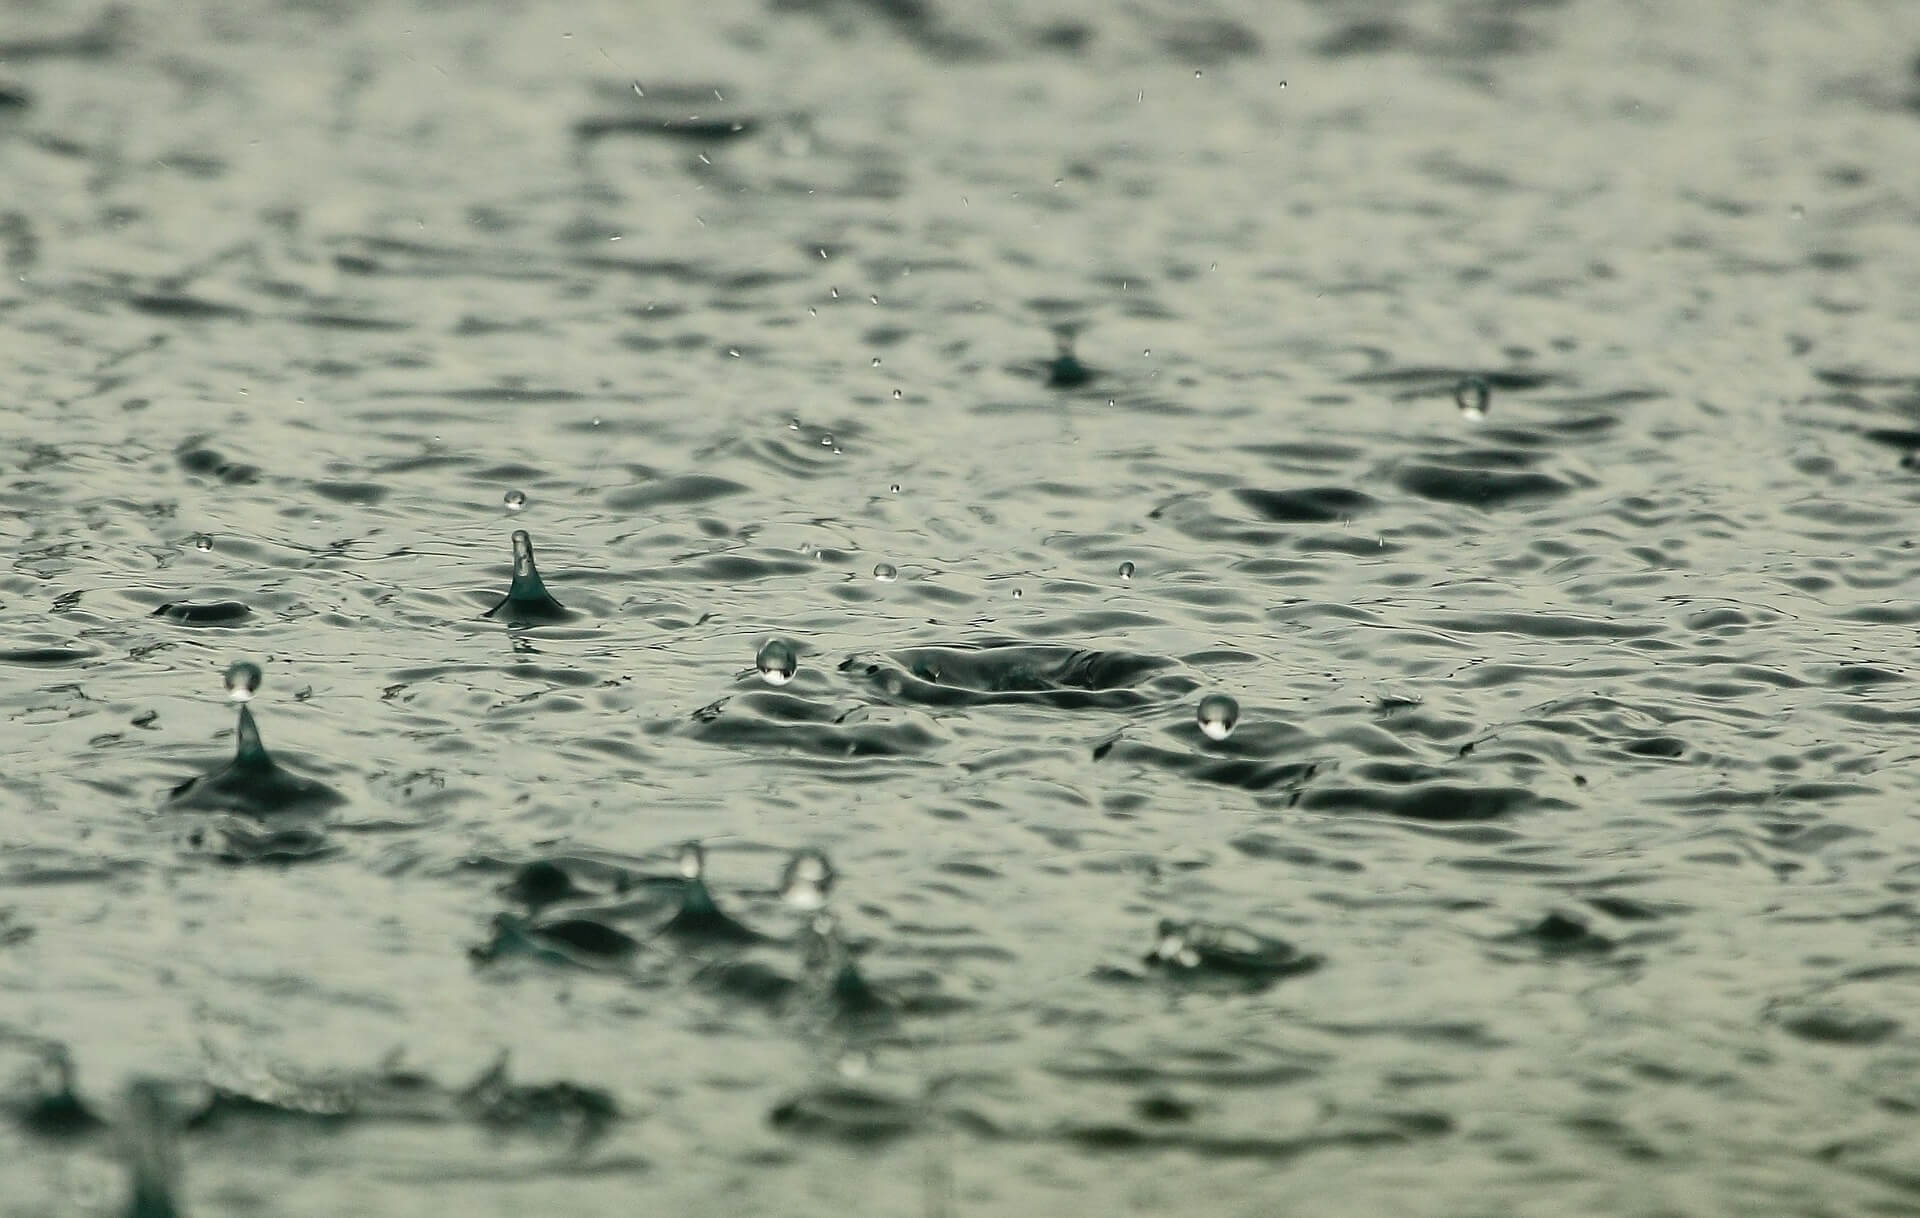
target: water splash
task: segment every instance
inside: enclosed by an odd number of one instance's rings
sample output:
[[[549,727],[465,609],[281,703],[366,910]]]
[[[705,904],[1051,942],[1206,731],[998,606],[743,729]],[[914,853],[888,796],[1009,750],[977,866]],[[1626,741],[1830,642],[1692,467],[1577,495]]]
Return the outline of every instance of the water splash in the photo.
[[[690,841],[681,846],[677,855],[677,867],[684,881],[680,908],[660,929],[660,934],[682,939],[714,943],[751,943],[760,941],[763,936],[734,919],[719,908],[705,882],[705,852],[700,842]]]
[[[559,603],[547,590],[537,568],[530,536],[525,530],[516,530],[512,535],[513,561],[513,576],[509,590],[503,599],[486,612],[487,617],[503,617],[511,624],[553,623],[571,620],[575,615]]]
[[[162,1086],[149,1080],[137,1080],[129,1086],[125,1103],[124,1145],[130,1172],[130,1194],[126,1212],[127,1218],[179,1218],[181,1211],[175,1200],[180,1176],[177,1149],[177,1120]]]
[[[873,578],[880,582],[892,582],[898,578],[898,569],[891,564],[882,562],[876,565],[873,570]]]
[[[298,775],[277,764],[265,748],[256,721],[245,699],[235,698],[239,703],[235,732],[236,745],[233,759],[222,767],[180,783],[169,792],[168,803],[175,808],[208,811],[235,812],[259,819],[295,812],[317,812],[344,802],[340,795],[325,784]],[[236,662],[227,672],[229,697],[235,696],[235,670],[239,670],[238,685],[250,699],[259,682],[257,665]]]
[[[1063,325],[1055,328],[1057,351],[1055,357],[1046,364],[1045,383],[1049,388],[1070,389],[1082,387],[1091,382],[1094,377],[1094,371],[1079,360],[1073,349],[1074,340],[1077,335],[1077,326]]]
[[[1277,980],[1317,969],[1324,961],[1320,956],[1301,952],[1290,944],[1235,927],[1199,921],[1179,922],[1164,918],[1158,925],[1155,944],[1145,957],[1145,964],[1177,974],[1226,976],[1264,986]]]
[[[525,492],[515,489],[506,492],[503,498],[503,504],[508,513],[519,513],[527,506],[528,498]]]

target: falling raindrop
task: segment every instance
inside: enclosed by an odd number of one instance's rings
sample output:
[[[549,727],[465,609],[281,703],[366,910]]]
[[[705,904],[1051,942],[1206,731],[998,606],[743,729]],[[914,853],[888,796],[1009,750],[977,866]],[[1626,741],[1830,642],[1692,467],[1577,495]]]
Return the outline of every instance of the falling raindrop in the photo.
[[[891,484],[889,489],[892,494],[901,494],[902,486],[898,483]]]
[[[790,858],[783,871],[780,888],[783,900],[798,909],[810,912],[823,909],[827,904],[835,878],[833,867],[825,855],[819,850],[809,848],[798,851]]]
[[[792,680],[797,670],[797,652],[792,643],[781,639],[774,639],[765,643],[759,650],[756,657],[756,667],[763,680],[774,686],[784,685]]]
[[[1211,694],[1202,699],[1198,706],[1196,718],[1201,731],[1212,741],[1223,741],[1233,732],[1239,716],[1239,708],[1235,699],[1223,694]]]
[[[1454,399],[1463,417],[1471,421],[1479,421],[1487,416],[1491,393],[1490,385],[1483,377],[1471,376],[1460,381],[1454,389]]]
[[[871,358],[870,367],[877,368],[881,366],[882,362],[881,357],[876,356]]]
[[[230,700],[237,703],[249,702],[260,686],[262,679],[262,671],[258,665],[245,661],[236,661],[227,668],[224,675],[224,683]]]
[[[697,841],[687,841],[680,846],[676,858],[676,866],[680,875],[687,880],[698,880],[703,876],[705,859],[703,846]]]
[[[516,489],[505,492],[503,502],[507,511],[517,513],[524,509],[527,504],[527,495],[522,491]]]
[[[1136,567],[1132,561],[1125,561],[1118,567],[1118,574],[1120,579],[1125,580],[1131,580],[1135,573]]]
[[[901,400],[903,397],[903,392],[899,387],[892,390],[892,396],[894,400]]]
[[[884,562],[876,565],[873,570],[873,575],[876,580],[882,582],[893,582],[898,576],[897,569],[892,565]]]
[[[213,548],[214,540],[210,535],[203,533],[194,535],[193,542],[196,549],[201,552],[209,552]]]

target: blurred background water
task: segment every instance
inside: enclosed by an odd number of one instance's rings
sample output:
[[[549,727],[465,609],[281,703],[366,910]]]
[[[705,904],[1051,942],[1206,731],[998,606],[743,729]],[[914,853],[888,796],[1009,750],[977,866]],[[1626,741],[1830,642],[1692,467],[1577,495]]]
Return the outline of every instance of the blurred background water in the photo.
[[[0,714],[0,1215],[126,1214],[132,1178],[190,1215],[694,1214],[1920,1214],[1920,824],[1916,823],[1913,510],[1920,497],[1920,11],[1906,5],[1475,0],[1394,3],[500,0],[10,0],[0,12]],[[249,762],[221,676],[237,660],[263,669],[248,711],[274,760]],[[508,592],[513,530],[527,530],[561,621]],[[824,850],[836,883],[781,879],[800,848]]]

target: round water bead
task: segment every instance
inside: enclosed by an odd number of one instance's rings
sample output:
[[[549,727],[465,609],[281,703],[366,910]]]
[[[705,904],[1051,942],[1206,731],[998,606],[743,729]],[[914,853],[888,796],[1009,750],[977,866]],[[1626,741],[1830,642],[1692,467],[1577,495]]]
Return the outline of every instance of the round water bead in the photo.
[[[516,489],[507,491],[503,499],[504,505],[507,511],[516,513],[521,511],[526,507],[528,500],[527,495],[522,491]]]
[[[1118,574],[1120,579],[1125,580],[1131,580],[1135,573],[1136,568],[1134,563],[1130,561],[1125,561],[1118,567]]]
[[[781,686],[792,680],[797,670],[797,652],[793,644],[783,639],[773,639],[765,643],[759,650],[756,657],[756,667],[761,677],[770,685]]]
[[[1471,421],[1482,420],[1487,416],[1492,388],[1484,378],[1473,376],[1464,379],[1457,384],[1454,391],[1454,398],[1463,417]]]
[[[1198,705],[1196,717],[1199,728],[1212,741],[1223,741],[1232,733],[1239,717],[1239,706],[1232,697],[1222,694],[1212,694],[1203,698]]]
[[[874,578],[881,582],[892,582],[897,579],[898,571],[893,565],[884,562],[876,565],[873,571]]]
[[[262,679],[262,671],[258,665],[245,661],[237,661],[229,666],[224,675],[224,683],[230,700],[239,703],[249,702],[260,686]]]
[[[203,533],[194,534],[193,543],[196,549],[201,552],[210,552],[214,545],[214,540],[210,535]]]
[[[704,848],[699,841],[687,841],[679,847],[676,858],[676,867],[682,877],[690,881],[700,879],[704,872]]]
[[[821,851],[809,848],[798,851],[791,857],[782,874],[781,892],[784,902],[804,911],[815,911],[824,908],[827,903],[835,877],[831,863]]]

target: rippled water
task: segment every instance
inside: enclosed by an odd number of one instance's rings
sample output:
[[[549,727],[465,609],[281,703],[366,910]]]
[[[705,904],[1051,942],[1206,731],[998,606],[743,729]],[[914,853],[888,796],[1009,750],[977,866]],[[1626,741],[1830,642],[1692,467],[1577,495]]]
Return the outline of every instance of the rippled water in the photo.
[[[966,5],[918,0],[728,0],[705,6],[344,0],[91,4],[13,0],[0,15],[0,465],[5,758],[0,784],[0,1215],[125,1214],[131,1181],[193,1215],[690,1214],[1920,1214],[1920,828],[1915,819],[1916,466],[1920,15],[1907,6],[1558,3]],[[556,614],[509,591],[514,530],[529,532]],[[248,658],[265,670],[238,750],[221,674]],[[781,873],[808,846],[832,860],[832,890]]]

